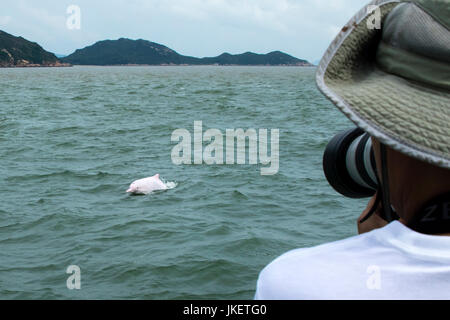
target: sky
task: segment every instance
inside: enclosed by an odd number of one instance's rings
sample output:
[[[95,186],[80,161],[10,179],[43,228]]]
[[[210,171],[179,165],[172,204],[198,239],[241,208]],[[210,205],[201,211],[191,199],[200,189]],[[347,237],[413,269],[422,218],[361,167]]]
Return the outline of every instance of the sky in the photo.
[[[330,43],[348,20],[369,1],[367,0],[107,0],[42,0],[38,1],[24,0],[15,0],[2,7],[0,14],[0,30],[38,43],[45,49],[53,53],[66,55],[102,40],[124,38],[149,40],[165,45],[181,54],[199,57],[216,56],[224,52],[235,54],[251,51],[257,53],[266,53],[279,50],[299,58],[314,62],[320,59]],[[68,8],[74,4],[80,9],[80,29],[67,27],[67,20],[74,22],[74,11],[68,12]]]

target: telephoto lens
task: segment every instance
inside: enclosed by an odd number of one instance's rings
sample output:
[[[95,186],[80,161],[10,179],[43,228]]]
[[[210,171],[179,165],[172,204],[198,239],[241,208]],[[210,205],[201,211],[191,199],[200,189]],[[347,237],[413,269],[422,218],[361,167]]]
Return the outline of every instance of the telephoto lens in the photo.
[[[350,198],[364,198],[373,196],[377,190],[378,182],[376,174],[376,165],[370,135],[358,128],[344,131],[338,134],[329,142],[324,153],[323,162],[323,167],[325,175],[330,185],[339,193]]]

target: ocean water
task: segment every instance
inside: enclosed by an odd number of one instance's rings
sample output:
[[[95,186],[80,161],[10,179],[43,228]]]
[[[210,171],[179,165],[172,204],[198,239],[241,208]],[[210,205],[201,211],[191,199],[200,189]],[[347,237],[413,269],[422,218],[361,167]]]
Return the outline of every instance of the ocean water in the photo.
[[[348,200],[334,192],[323,175],[321,160],[326,143],[339,131],[353,125],[317,91],[314,79],[315,68],[279,67],[75,67],[71,68],[0,69],[0,299],[252,299],[258,275],[262,268],[282,253],[292,249],[317,245],[355,235],[357,217],[364,207],[364,201]],[[261,165],[174,165],[171,159],[172,148],[177,144],[170,140],[173,130],[184,128],[193,133],[194,121],[202,121],[204,129],[280,129],[279,173],[266,176],[260,174]],[[130,196],[124,192],[131,182],[158,173],[176,188],[143,196]],[[65,272],[70,265],[78,265],[81,271],[81,290],[68,290],[66,283],[70,275]]]

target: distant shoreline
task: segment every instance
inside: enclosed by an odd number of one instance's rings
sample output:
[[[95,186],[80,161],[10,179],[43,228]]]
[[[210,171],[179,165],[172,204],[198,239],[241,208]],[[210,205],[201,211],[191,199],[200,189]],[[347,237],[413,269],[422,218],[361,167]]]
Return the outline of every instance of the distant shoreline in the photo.
[[[242,65],[238,64],[232,65],[207,64],[203,65],[195,64],[182,64],[178,65],[164,64],[157,65],[145,64],[128,64],[116,65],[118,64],[112,65],[84,65],[74,64],[73,67],[299,67],[303,68],[308,67],[318,67],[315,65],[259,65]]]
[[[264,66],[273,67],[315,67],[309,61],[297,58],[280,51],[273,51],[266,54],[259,54],[248,51],[241,54],[231,54],[226,52],[216,57],[206,57],[200,58],[182,55],[164,45],[141,39],[135,40],[124,38],[116,40],[107,40],[99,41],[82,49],[78,49],[73,53],[67,56],[57,58],[55,54],[46,51],[35,42],[31,42],[21,37],[17,37],[0,30],[0,68],[27,68],[60,67],[71,67],[75,65],[108,67],[113,66],[229,66],[260,67]]]
[[[16,66],[0,66],[0,69],[26,69],[31,68],[29,69],[36,68],[60,68],[83,67],[267,67],[271,68],[276,67],[291,68],[289,67],[304,68],[311,68],[318,67],[315,65],[193,65],[195,64],[187,65],[149,65],[147,64],[137,65],[131,64],[133,65],[77,65],[55,66],[42,65]]]
[[[19,69],[28,68],[69,68],[74,66],[70,64],[51,65],[45,65],[31,64],[29,65],[14,65],[4,66],[0,66],[0,69],[12,69],[21,68]]]

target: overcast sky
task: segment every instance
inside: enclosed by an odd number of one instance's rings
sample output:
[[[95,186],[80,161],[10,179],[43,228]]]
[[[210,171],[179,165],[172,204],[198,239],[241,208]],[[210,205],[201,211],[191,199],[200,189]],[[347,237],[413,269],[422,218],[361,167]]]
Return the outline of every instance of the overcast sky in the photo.
[[[250,51],[262,53],[278,50],[313,62],[320,58],[333,38],[346,22],[369,1],[361,0],[107,0],[41,0],[37,1],[25,0],[8,1],[8,6],[2,6],[0,13],[0,30],[37,42],[47,50],[59,54],[70,54],[76,49],[90,45],[100,40],[121,38],[144,39],[164,44],[182,54],[200,57],[209,56],[216,56],[224,52],[235,54]],[[68,30],[66,23],[69,16],[66,9],[71,5],[77,5],[81,11],[81,28],[77,30]]]

